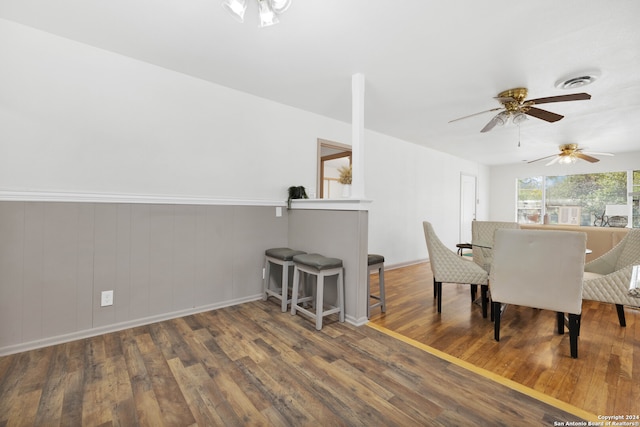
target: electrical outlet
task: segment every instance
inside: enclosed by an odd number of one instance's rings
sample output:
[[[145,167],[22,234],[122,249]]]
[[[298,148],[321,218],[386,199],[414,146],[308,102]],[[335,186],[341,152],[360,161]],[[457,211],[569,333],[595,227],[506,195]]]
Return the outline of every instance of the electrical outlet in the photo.
[[[102,291],[101,296],[101,307],[110,306],[114,305],[113,304],[113,290],[108,290],[110,291]]]

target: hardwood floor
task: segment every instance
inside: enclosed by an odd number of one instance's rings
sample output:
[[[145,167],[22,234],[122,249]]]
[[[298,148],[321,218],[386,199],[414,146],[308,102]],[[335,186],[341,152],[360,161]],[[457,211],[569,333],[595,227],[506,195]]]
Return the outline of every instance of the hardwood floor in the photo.
[[[28,425],[103,426],[275,425],[290,426],[319,425],[335,426],[484,425],[528,425],[553,426],[555,422],[580,421],[579,417],[500,384],[371,327],[356,327],[330,319],[319,332],[309,319],[280,312],[279,303],[258,301],[0,358],[0,426]],[[422,315],[432,310],[432,297],[406,294],[406,286],[414,281],[407,275],[410,270],[388,272],[389,312],[376,321],[390,326],[403,315],[415,337],[440,333],[440,343],[475,358],[485,359],[494,345],[491,340],[468,349],[469,342],[444,331],[473,331],[480,336],[488,321],[470,317],[466,323],[430,319]],[[458,310],[452,304],[455,290],[446,285],[444,319],[452,318],[456,311],[478,312],[460,299]],[[515,366],[507,357],[511,352],[501,352],[494,365]],[[397,303],[413,299],[421,307],[402,307]],[[566,373],[569,382],[583,372]],[[621,356],[629,357],[629,349],[623,346]],[[634,386],[624,391],[637,396]],[[505,338],[510,334],[505,326]]]
[[[437,314],[433,295],[432,274],[428,262],[385,272],[385,281],[387,296],[387,313],[381,314],[379,308],[371,313],[371,322],[448,354],[478,367],[575,406],[596,415],[640,415],[640,405],[637,398],[640,394],[640,311],[625,307],[627,328],[620,328],[614,305],[584,301],[578,359],[570,359],[569,334],[558,335],[555,330],[555,314],[549,311],[513,306],[509,306],[502,319],[500,343],[493,340],[493,322],[481,317],[481,307],[471,303],[468,285],[443,284],[442,314]],[[377,286],[377,276],[372,276],[372,290]]]

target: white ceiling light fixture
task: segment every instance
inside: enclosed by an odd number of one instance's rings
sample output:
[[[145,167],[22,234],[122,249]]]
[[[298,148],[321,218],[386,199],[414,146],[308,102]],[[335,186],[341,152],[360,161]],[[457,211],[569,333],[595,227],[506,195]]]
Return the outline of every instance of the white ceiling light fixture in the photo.
[[[273,10],[276,14],[280,14],[284,12],[289,8],[291,4],[291,0],[270,0],[270,3]]]
[[[566,155],[568,156],[563,156],[558,158],[557,162],[560,164],[564,164],[567,165],[576,163],[577,159],[575,156],[571,155]]]
[[[496,125],[501,126],[502,126],[506,125],[509,119],[509,113],[505,111],[500,113],[495,117],[496,123]]]
[[[519,125],[524,122],[528,120],[528,119],[527,115],[521,112],[516,112],[513,116],[512,121],[514,124]]]
[[[291,0],[256,0],[258,4],[259,16],[259,23],[260,27],[267,27],[279,23],[278,15],[279,15],[286,11],[291,6]],[[240,22],[244,22],[244,15],[246,11],[248,0],[222,0],[222,7],[230,13],[234,18]]]
[[[222,7],[232,16],[241,23],[244,22],[244,16],[247,6],[247,0],[224,0],[222,3]]]
[[[271,0],[257,0],[258,2],[259,13],[260,21],[260,27],[264,28],[265,27],[273,25],[279,23],[279,21],[274,10],[273,9],[271,4]]]
[[[527,117],[523,112],[517,112],[503,111],[498,114],[491,120],[487,126],[492,128],[495,126],[504,126],[508,123],[510,118],[514,124],[519,125],[529,119]]]

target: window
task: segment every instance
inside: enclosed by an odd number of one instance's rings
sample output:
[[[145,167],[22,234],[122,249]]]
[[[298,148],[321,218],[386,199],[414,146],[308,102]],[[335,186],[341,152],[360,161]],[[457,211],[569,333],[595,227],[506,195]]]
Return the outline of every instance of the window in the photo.
[[[632,223],[634,227],[640,227],[640,209],[637,204],[640,197],[640,171],[633,171],[633,189],[627,189],[627,172],[615,172],[558,176],[541,176],[518,179],[517,222],[522,223],[536,223],[563,224],[590,226],[625,226],[624,221],[629,215],[620,217],[620,213],[613,214],[610,212],[630,212],[628,202],[628,193],[633,190],[633,210]]]
[[[626,192],[626,172],[612,172],[608,173],[589,174],[546,177],[546,198],[545,202],[546,212],[549,216],[549,223],[554,224],[560,223],[560,207],[581,207],[579,225],[605,225],[601,221],[605,221],[606,205],[625,205],[627,200]]]
[[[517,222],[522,223],[542,223],[543,213],[542,209],[543,201],[544,177],[539,176],[535,177],[523,178],[518,180]]]

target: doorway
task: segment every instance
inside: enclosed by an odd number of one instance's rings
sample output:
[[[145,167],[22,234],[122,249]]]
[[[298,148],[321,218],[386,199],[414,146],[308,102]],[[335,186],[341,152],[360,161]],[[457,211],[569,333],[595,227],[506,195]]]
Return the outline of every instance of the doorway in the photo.
[[[343,193],[342,185],[338,180],[340,174],[339,169],[344,166],[351,166],[352,160],[352,154],[351,147],[347,145],[320,139],[318,139],[318,167],[317,192],[319,199],[332,199],[341,198]]]

